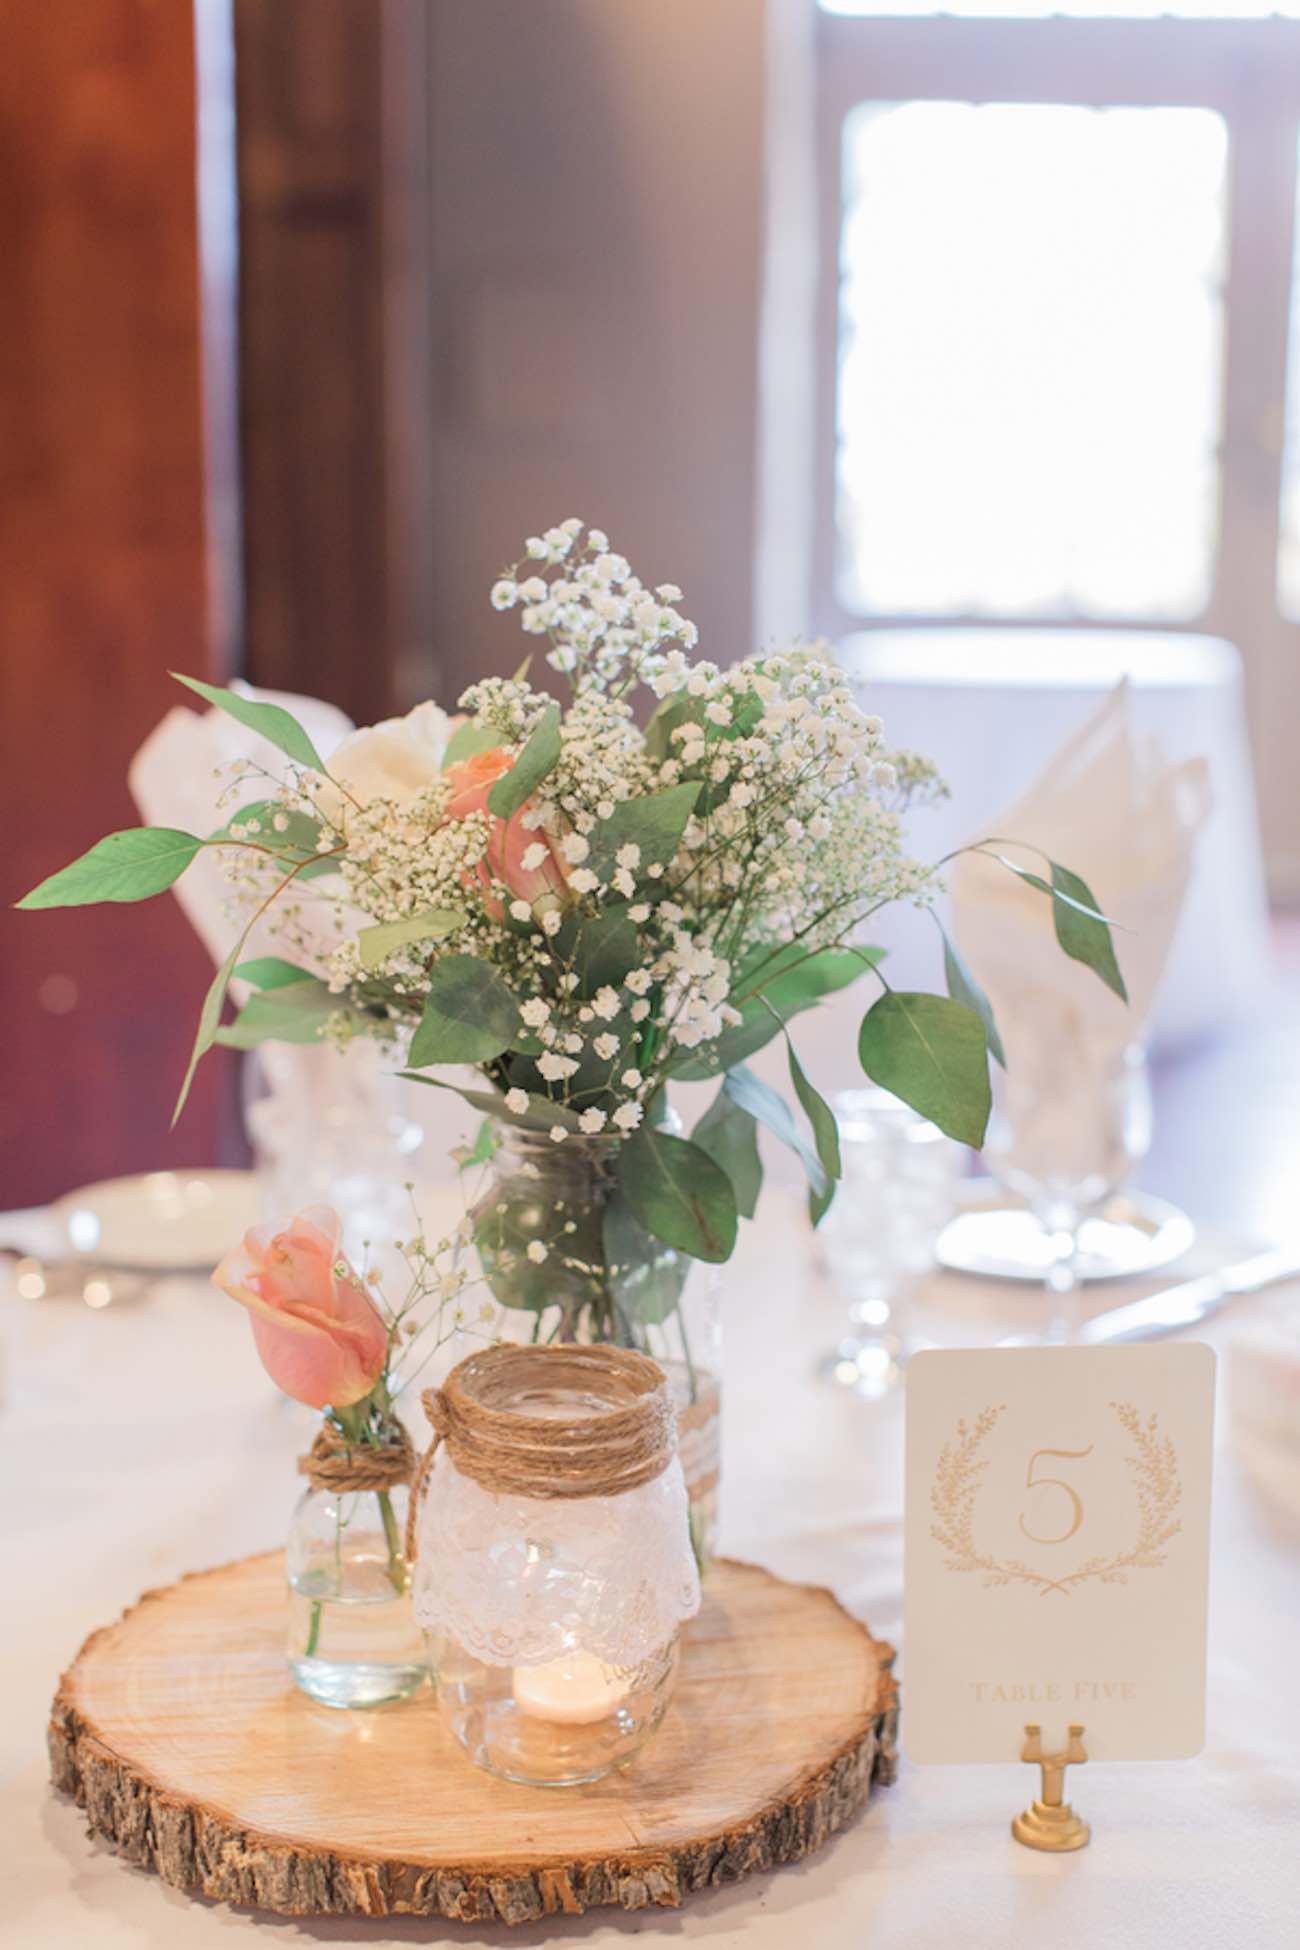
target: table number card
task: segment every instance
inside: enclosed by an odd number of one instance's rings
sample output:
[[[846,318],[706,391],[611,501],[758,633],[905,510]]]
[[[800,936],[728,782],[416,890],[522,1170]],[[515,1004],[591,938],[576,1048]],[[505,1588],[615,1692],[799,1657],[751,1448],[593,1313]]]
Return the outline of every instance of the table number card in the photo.
[[[1186,1758],[1203,1745],[1209,1518],[1215,1357],[1203,1344],[1104,1348],[1020,1348],[922,1352],[908,1366],[903,1740],[910,1758],[927,1763],[1017,1759],[1027,1721],[1041,1723],[1045,1742],[1062,1744],[1068,1723],[1082,1723],[1090,1759]]]

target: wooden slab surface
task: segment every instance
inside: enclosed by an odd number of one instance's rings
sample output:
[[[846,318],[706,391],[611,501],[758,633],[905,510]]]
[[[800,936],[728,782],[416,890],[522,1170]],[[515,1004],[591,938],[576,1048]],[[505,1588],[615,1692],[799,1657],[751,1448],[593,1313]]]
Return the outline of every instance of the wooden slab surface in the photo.
[[[146,1596],[119,1621],[91,1636],[60,1684],[49,1727],[53,1781],[83,1804],[91,1830],[177,1887],[289,1914],[422,1915],[515,1922],[603,1905],[676,1907],[690,1893],[803,1857],[846,1823],[896,1767],[897,1689],[889,1671],[893,1657],[823,1589],[788,1584],[755,1567],[723,1560],[710,1572],[702,1614],[686,1628],[679,1690],[659,1733],[627,1771],[583,1788],[531,1789],[504,1784],[473,1766],[442,1727],[428,1689],[397,1705],[357,1714],[319,1707],[291,1685],[284,1661],[285,1598],[281,1555],[277,1552],[192,1576]]]

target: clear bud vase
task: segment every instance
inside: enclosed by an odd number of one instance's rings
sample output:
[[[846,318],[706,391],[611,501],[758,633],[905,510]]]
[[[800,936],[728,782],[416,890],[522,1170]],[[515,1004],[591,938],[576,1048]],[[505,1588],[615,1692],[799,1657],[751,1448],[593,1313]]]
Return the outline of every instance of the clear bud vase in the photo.
[[[621,1195],[617,1180],[618,1137],[571,1133],[557,1144],[549,1135],[498,1122],[492,1182],[472,1210],[476,1243],[492,1294],[508,1312],[502,1334],[519,1341],[621,1346],[647,1354],[663,1368],[678,1417],[678,1446],[689,1497],[692,1540],[702,1569],[715,1550],[719,1488],[723,1269],[660,1242],[641,1227]],[[664,1129],[680,1130],[679,1121],[670,1113]]]
[[[409,1494],[406,1483],[378,1490],[309,1489],[297,1505],[287,1544],[286,1565],[289,1589],[288,1664],[297,1687],[321,1704],[341,1708],[373,1708],[413,1694],[428,1676],[427,1655],[411,1606],[409,1569],[403,1545]]]

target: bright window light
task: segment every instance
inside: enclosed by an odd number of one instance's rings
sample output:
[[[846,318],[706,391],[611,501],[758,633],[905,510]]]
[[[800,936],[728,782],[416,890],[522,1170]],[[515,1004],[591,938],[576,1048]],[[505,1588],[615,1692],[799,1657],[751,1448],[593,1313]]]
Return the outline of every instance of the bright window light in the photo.
[[[917,101],[859,106],[844,127],[837,481],[838,578],[844,607],[859,614],[1189,621],[1203,613],[1213,581],[1219,491],[1227,145],[1223,118],[1204,108],[1117,108]]]

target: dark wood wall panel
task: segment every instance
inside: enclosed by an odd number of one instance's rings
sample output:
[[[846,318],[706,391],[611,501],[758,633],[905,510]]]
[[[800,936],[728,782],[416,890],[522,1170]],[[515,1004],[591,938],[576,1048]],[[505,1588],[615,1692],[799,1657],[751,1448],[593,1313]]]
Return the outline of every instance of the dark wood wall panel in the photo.
[[[224,1061],[208,1067],[176,1135],[167,1126],[210,964],[169,896],[142,907],[13,915],[10,902],[110,828],[138,823],[124,784],[128,758],[176,695],[167,667],[219,676],[207,622],[192,18],[182,0],[44,0],[5,7],[0,15],[0,575],[0,822],[3,832],[3,1061],[0,1065],[0,1206],[34,1202],[102,1174],[217,1158],[235,1139],[234,1073]]]
[[[384,338],[384,24],[391,10],[377,0],[236,0],[241,253],[241,441],[243,454],[246,674],[259,685],[322,695],[363,722],[393,709],[398,655],[389,580]],[[420,0],[408,0],[412,20],[421,13]]]

